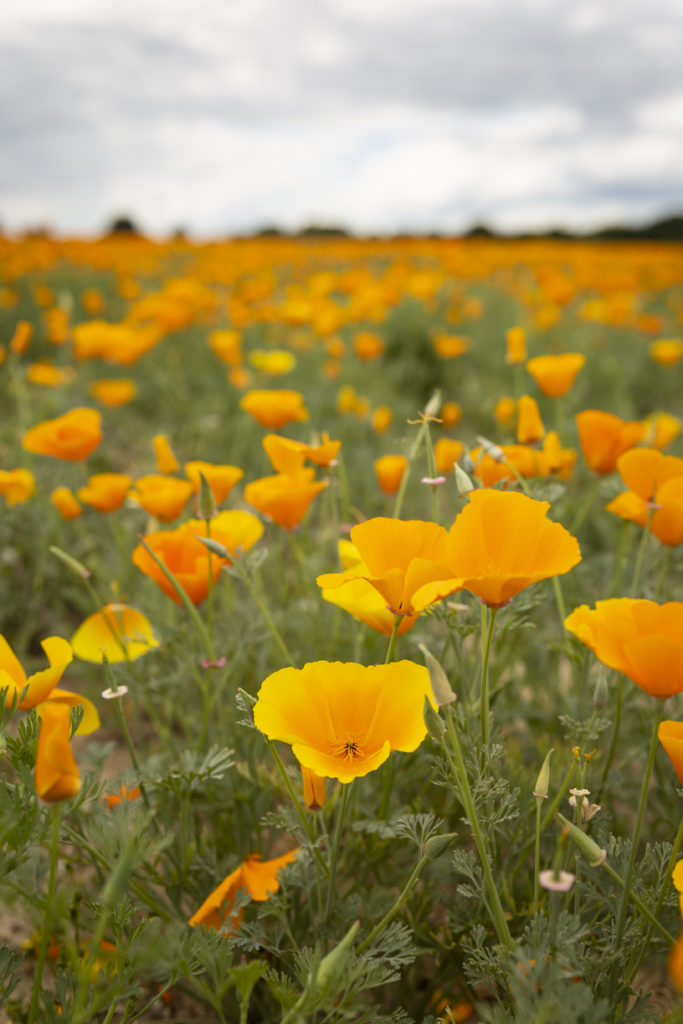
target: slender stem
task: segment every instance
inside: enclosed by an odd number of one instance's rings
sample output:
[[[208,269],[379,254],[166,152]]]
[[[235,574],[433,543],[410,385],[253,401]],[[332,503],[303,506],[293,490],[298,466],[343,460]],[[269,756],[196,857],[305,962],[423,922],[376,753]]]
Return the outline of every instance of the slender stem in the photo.
[[[187,593],[178,582],[173,574],[150,547],[142,537],[140,541],[143,548],[150,556],[169,582],[191,618],[204,645],[208,658],[214,662],[216,657],[210,635],[202,619]],[[209,552],[209,561],[211,558],[211,552]]]
[[[539,902],[539,885],[540,863],[541,816],[541,809],[544,799],[536,797],[536,807],[535,846],[534,879],[534,885],[533,906],[532,910],[534,917],[538,914]]]
[[[638,805],[636,821],[632,836],[630,854],[616,921],[614,947],[617,952],[620,948],[624,931],[632,881],[637,853],[638,844],[642,827],[650,782],[658,741],[658,728],[662,712],[661,706],[657,704],[654,718],[654,722],[646,766],[642,781]],[[617,978],[617,969],[615,961],[612,971],[610,986],[613,996]]]
[[[489,688],[489,659],[494,626],[497,609],[490,607],[488,617],[488,625],[486,625],[487,620],[486,609],[482,603],[482,657],[480,706],[482,743],[483,747],[488,748],[490,740],[490,716],[489,705],[490,701]]]
[[[558,791],[548,807],[541,823],[541,829],[544,831],[553,819],[558,808],[569,787],[574,771],[574,762],[572,762]],[[508,874],[508,884],[512,883],[534,842],[534,839],[529,839],[523,846],[519,856],[512,869]]]
[[[393,657],[399,628],[402,620],[402,616],[394,613],[394,624],[385,659],[385,664],[387,664],[393,660]]]
[[[213,634],[214,591],[214,585],[211,558],[211,553],[209,550],[209,557],[207,563],[207,581],[208,585],[207,604],[207,632],[210,638]],[[206,519],[207,533],[207,539],[211,539],[211,518]]]
[[[552,582],[556,603],[561,626],[563,626],[566,616],[566,612],[561,584],[560,580],[558,576],[553,576]]]
[[[391,922],[396,916],[414,888],[419,878],[422,871],[428,860],[427,856],[423,855],[418,862],[397,899],[389,910],[363,941],[356,949],[356,954],[359,954],[374,942],[374,941]]]
[[[294,666],[294,660],[281,635],[270,615],[268,610],[263,601],[258,594],[251,580],[246,572],[236,559],[233,563],[233,568],[236,569],[238,575],[247,588],[252,598],[256,604],[274,639],[290,666]]]
[[[37,1018],[39,998],[42,991],[42,977],[47,955],[49,944],[52,913],[52,905],[54,896],[57,864],[59,847],[59,827],[60,803],[55,803],[52,808],[51,825],[52,823],[50,854],[48,881],[42,927],[41,931],[38,958],[34,979],[28,1017],[28,1024],[35,1024]]]
[[[634,951],[637,955],[635,962],[629,969],[627,980],[631,980],[636,974],[647,952],[655,925],[658,920],[666,894],[671,884],[672,873],[678,857],[683,837],[683,816],[682,816],[672,849],[667,868],[662,876],[653,911],[654,924],[651,920],[643,942]]]
[[[623,695],[623,681],[620,674],[617,679],[616,702],[614,724],[608,753],[601,777],[600,785],[595,798],[597,803],[600,803],[600,798],[610,772],[616,749],[617,741],[620,729]]]
[[[646,524],[643,531],[636,558],[630,593],[631,599],[636,596],[644,559],[649,537],[649,528],[653,513],[651,507],[648,512],[648,516]]]
[[[471,828],[482,866],[488,893],[489,908],[499,941],[510,950],[514,949],[514,942],[509,930],[491,868],[482,830],[477,816],[459,741],[453,720],[453,711],[450,705],[446,711],[446,720],[450,746],[444,742],[442,744],[452,769],[460,791],[460,798]]]
[[[344,820],[347,808],[350,790],[353,783],[342,784],[342,797],[340,807],[337,816],[330,854],[328,889],[325,913],[325,921],[329,920],[336,889],[336,875]]]
[[[580,526],[590,510],[601,486],[602,481],[602,477],[598,476],[593,485],[583,505],[578,510],[568,530],[571,534],[575,535]]]
[[[666,940],[669,945],[674,945],[676,941],[675,937],[666,929],[664,928],[654,915],[643,902],[634,890],[630,889],[628,893],[630,900],[638,910],[640,914],[646,918],[654,929]],[[627,892],[625,882],[606,861],[601,866],[608,874],[622,889],[623,894]]]

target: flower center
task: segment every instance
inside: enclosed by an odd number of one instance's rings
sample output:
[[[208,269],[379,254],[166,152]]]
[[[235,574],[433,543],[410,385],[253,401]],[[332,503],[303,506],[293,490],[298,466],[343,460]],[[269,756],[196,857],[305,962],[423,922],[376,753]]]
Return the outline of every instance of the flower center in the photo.
[[[364,756],[363,752],[359,743],[354,735],[347,735],[347,738],[336,745],[333,751],[333,755],[343,760],[351,761]]]

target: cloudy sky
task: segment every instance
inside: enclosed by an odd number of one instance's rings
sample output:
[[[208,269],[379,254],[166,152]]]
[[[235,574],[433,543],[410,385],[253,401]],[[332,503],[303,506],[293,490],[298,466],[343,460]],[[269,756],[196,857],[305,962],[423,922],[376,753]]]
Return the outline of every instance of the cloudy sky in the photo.
[[[617,220],[641,222],[683,209],[683,7],[678,0],[195,0],[5,0],[0,6],[0,223],[8,230],[49,222],[62,232],[97,232],[116,214],[127,213],[153,234],[182,226],[198,236],[242,232],[271,223],[294,229],[310,222],[340,223],[359,231],[460,231],[482,220],[502,230],[554,226],[591,227]]]

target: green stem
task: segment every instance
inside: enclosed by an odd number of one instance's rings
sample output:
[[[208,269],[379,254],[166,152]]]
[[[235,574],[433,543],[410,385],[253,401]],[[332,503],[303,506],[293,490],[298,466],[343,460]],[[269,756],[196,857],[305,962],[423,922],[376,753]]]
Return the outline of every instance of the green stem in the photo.
[[[342,795],[341,804],[337,815],[330,853],[329,874],[327,898],[325,912],[325,921],[328,921],[331,913],[332,905],[336,891],[336,876],[341,842],[342,830],[352,783],[342,783]]]
[[[678,857],[683,839],[683,816],[682,816],[672,849],[667,868],[662,877],[656,899],[652,916],[655,921],[650,920],[649,926],[643,942],[636,947],[637,958],[633,966],[629,967],[627,980],[630,981],[636,974],[647,952],[654,928],[659,917],[666,894],[671,884],[672,873]]]
[[[394,624],[385,659],[385,664],[390,663],[393,659],[398,633],[402,619],[401,615],[394,613]]]
[[[623,681],[621,675],[619,675],[617,681],[616,704],[613,730],[607,757],[603,770],[598,791],[595,799],[599,804],[601,795],[606,783],[612,764],[616,748],[620,727],[622,709],[623,693]]]
[[[569,528],[569,532],[574,536],[590,510],[596,498],[602,482],[602,478],[600,475],[595,481],[584,503],[577,512]]]
[[[446,709],[446,720],[450,746],[443,741],[443,747],[452,769],[460,792],[460,798],[471,828],[483,870],[488,894],[489,908],[499,941],[511,951],[515,945],[509,930],[491,868],[482,830],[477,816],[457,733],[454,724],[452,706]]]
[[[294,667],[294,661],[290,652],[274,622],[265,604],[258,594],[251,580],[246,572],[236,559],[232,564],[242,582],[244,583],[261,614],[273,637],[285,658],[290,666]]]
[[[481,687],[480,705],[482,744],[484,748],[488,748],[490,740],[490,714],[489,705],[490,701],[489,684],[489,659],[492,639],[497,609],[490,607],[487,621],[486,607],[482,603],[482,654]]]
[[[552,582],[556,603],[561,626],[563,626],[566,618],[566,612],[561,584],[558,576],[553,576]]]
[[[358,955],[371,945],[396,916],[410,895],[420,877],[422,871],[428,860],[427,856],[423,855],[418,862],[406,883],[402,891],[390,909],[357,948],[355,953]]]
[[[205,625],[195,606],[190,599],[188,595],[168,568],[148,545],[143,537],[140,541],[141,545],[150,556],[172,586],[176,594],[188,613],[204,645],[207,657],[214,662],[216,657],[211,638]],[[212,555],[209,551],[209,560]]]
[[[55,803],[51,811],[52,823],[48,884],[47,888],[37,964],[28,1016],[28,1024],[35,1024],[37,1019],[38,1005],[42,989],[42,977],[46,960],[49,943],[52,913],[52,905],[54,897],[56,874],[59,846],[59,827],[60,803]]]
[[[536,804],[535,846],[534,875],[534,887],[533,904],[532,911],[535,918],[538,914],[539,902],[539,885],[540,863],[541,816],[541,810],[543,799],[536,797]]]
[[[574,762],[572,762],[558,791],[549,806],[541,822],[541,831],[545,830],[553,819],[557,810],[569,787],[574,771]],[[529,839],[523,846],[519,856],[508,877],[509,885],[514,880],[529,851],[533,847],[534,839]]]
[[[674,945],[676,941],[675,937],[665,928],[661,924],[640,898],[634,890],[628,889],[628,896],[630,900],[638,910],[640,914],[648,920],[653,928],[665,939],[670,946]],[[608,874],[622,889],[622,893],[626,895],[627,891],[625,882],[606,861],[601,866]]]
[[[646,522],[638,549],[635,564],[630,593],[631,599],[636,596],[649,536],[649,529],[653,511],[651,507],[648,511],[648,517]]]

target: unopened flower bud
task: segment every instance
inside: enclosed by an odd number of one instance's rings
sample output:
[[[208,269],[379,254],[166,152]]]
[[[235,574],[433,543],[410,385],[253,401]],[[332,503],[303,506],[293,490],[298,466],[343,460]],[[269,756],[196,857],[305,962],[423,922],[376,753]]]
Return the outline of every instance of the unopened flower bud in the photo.
[[[495,461],[500,462],[504,461],[505,457],[505,454],[502,448],[498,445],[492,442],[484,436],[478,435],[477,440],[481,446],[483,453],[491,456]]]
[[[452,842],[456,837],[458,833],[448,833],[450,834],[432,835],[425,843],[423,849],[424,855],[430,860],[436,860],[448,849]]]
[[[223,559],[229,559],[231,554],[227,547],[219,542],[211,538],[195,535],[197,540],[198,540],[208,548],[210,552]]]
[[[79,561],[67,553],[57,546],[50,546],[48,550],[53,554],[77,576],[82,580],[86,580],[90,578],[91,572]]]
[[[442,398],[442,393],[440,389],[436,389],[425,408],[424,416],[432,418],[437,417],[441,408]]]
[[[597,843],[577,826],[571,823],[560,814],[556,816],[562,823],[566,832],[574,843],[578,848],[582,855],[593,868],[603,864],[607,856],[606,850],[599,847]]]
[[[353,941],[360,925],[360,921],[356,920],[351,926],[338,945],[329,952],[320,963],[315,977],[314,986],[316,990],[322,990],[330,979],[337,975]]]
[[[550,773],[550,759],[554,749],[550,749],[547,753],[536,781],[533,793],[534,797],[538,800],[546,799],[549,791]]]
[[[608,688],[605,673],[601,670],[599,673],[596,683],[593,695],[592,704],[594,708],[601,708],[606,706],[608,698]]]
[[[459,463],[464,472],[471,476],[475,474],[476,470],[476,465],[469,452],[465,451],[461,457]]]
[[[474,485],[468,473],[456,462],[453,467],[458,495],[463,497],[474,489]]]
[[[424,722],[430,737],[440,744],[445,734],[446,728],[441,718],[429,698],[425,695],[424,706]]]
[[[200,485],[197,500],[197,508],[199,519],[210,520],[216,515],[217,509],[213,492],[204,474],[199,472]]]
[[[438,707],[444,706],[454,702],[457,698],[451,687],[447,676],[440,663],[432,654],[424,644],[418,645],[422,653],[429,672],[431,687],[434,700]]]

